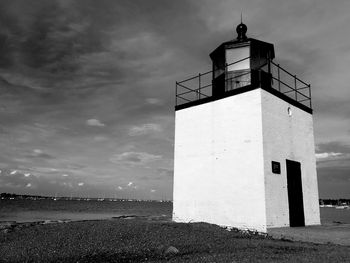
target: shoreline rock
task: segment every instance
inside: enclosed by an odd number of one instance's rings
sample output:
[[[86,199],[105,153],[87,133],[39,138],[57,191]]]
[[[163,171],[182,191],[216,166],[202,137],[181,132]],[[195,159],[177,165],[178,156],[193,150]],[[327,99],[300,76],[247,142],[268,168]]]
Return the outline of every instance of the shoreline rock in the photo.
[[[65,223],[71,222],[71,220],[45,220],[43,221],[26,222],[6,221],[0,222],[0,232],[5,233],[5,234],[13,231],[22,229],[28,227],[36,225],[56,224]]]

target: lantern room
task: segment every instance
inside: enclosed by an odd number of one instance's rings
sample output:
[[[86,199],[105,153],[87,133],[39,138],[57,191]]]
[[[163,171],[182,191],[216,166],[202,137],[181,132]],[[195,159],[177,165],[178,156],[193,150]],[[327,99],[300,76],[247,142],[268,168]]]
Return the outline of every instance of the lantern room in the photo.
[[[236,27],[237,39],[223,43],[210,54],[210,57],[212,61],[212,84],[213,88],[212,92],[213,96],[221,96],[225,92],[238,88],[250,85],[256,85],[260,83],[267,85],[271,85],[271,76],[270,63],[275,57],[273,44],[251,38],[247,38],[246,34],[247,30],[246,25],[241,23]],[[266,68],[266,71],[258,71],[262,68]]]

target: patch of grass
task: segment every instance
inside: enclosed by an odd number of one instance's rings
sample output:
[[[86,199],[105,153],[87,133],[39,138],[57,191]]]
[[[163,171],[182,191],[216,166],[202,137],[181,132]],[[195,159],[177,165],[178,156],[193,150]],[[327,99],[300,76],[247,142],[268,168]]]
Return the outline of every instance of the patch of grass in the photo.
[[[167,261],[174,262],[304,262],[350,262],[350,247],[331,245],[319,245],[310,243],[294,242],[286,242],[252,234],[248,234],[235,231],[228,231],[215,225],[203,223],[194,223],[190,224],[167,222],[151,221],[135,219],[114,219],[116,220],[75,222],[57,224],[33,225],[7,233],[0,233],[0,262],[163,262]],[[177,248],[180,252],[173,254],[166,254],[166,249],[170,246]]]

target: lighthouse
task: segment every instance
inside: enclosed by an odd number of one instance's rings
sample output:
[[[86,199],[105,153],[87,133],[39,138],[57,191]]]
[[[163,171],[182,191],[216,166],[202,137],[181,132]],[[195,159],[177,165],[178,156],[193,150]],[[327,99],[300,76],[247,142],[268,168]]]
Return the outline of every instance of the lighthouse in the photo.
[[[311,85],[305,82],[276,62],[273,44],[247,37],[247,26],[241,23],[236,28],[237,35],[234,39],[223,43],[210,53],[213,70],[176,82],[173,206],[173,220],[179,222],[206,222],[229,227],[265,232],[274,227],[293,227],[320,224],[317,177],[313,128],[313,114],[311,98]]]

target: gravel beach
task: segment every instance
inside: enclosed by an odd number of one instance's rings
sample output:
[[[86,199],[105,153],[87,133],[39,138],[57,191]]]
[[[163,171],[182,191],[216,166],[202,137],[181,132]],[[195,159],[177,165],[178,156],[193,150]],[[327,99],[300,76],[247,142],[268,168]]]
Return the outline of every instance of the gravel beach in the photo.
[[[173,223],[161,218],[129,217],[122,217],[109,220],[68,222],[62,221],[19,224],[9,222],[1,225],[0,234],[0,262],[168,262],[304,262],[350,262],[350,247],[330,244],[317,244],[302,242],[293,242],[286,240],[277,240],[267,236],[263,236],[252,233],[246,233],[233,230],[229,231],[217,226],[204,223]]]

